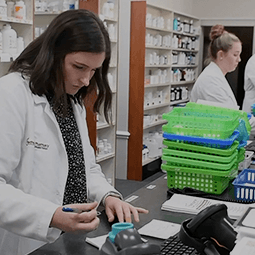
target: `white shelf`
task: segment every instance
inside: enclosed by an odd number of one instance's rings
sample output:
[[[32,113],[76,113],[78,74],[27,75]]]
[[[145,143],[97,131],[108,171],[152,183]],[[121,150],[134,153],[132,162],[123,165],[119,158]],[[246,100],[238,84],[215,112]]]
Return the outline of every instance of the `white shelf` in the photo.
[[[144,111],[146,111],[150,110],[164,107],[169,106],[169,103],[164,103],[160,104],[151,106],[144,107]]]
[[[183,65],[175,64],[171,66],[173,67],[171,68],[196,68],[199,66],[197,65]]]
[[[155,27],[150,26],[146,26],[146,29],[155,30],[159,31],[164,32],[170,33],[174,31],[168,29]]]
[[[51,15],[55,16],[61,13],[60,11],[58,12],[36,12],[34,13],[36,17],[37,16],[53,16]]]
[[[149,125],[143,127],[144,131],[146,129],[148,129],[152,127],[160,126],[167,123],[167,121],[165,120],[159,120],[155,122],[154,122]]]
[[[187,52],[197,53],[199,51],[195,49],[196,50],[192,49],[188,49],[178,48],[172,48],[172,51],[176,51]]]
[[[146,90],[147,87],[148,88],[161,87],[166,86],[170,86],[170,83],[162,83],[158,84],[148,84],[144,86]]]
[[[4,18],[0,19],[0,22],[14,23],[26,25],[33,25],[33,21],[31,20],[23,20],[12,17],[6,17],[8,18]]]
[[[198,34],[192,33],[194,34],[190,33],[180,32],[173,30],[172,32],[175,34],[184,36],[195,37],[200,36],[200,34]]]
[[[99,163],[104,161],[115,157],[115,152],[111,153],[109,153],[101,156],[97,156],[96,158],[96,162]]]
[[[170,65],[146,65],[145,68],[169,68],[172,66]]]
[[[189,102],[189,99],[185,99],[187,100],[180,100],[174,101],[169,104],[172,106],[178,104],[185,103]]]
[[[194,84],[195,80],[191,80],[193,81],[187,81],[173,82],[170,84],[173,86],[179,85],[183,85]]]
[[[150,45],[146,45],[146,49],[152,49],[165,50],[169,50],[172,48],[168,47],[156,46]]]

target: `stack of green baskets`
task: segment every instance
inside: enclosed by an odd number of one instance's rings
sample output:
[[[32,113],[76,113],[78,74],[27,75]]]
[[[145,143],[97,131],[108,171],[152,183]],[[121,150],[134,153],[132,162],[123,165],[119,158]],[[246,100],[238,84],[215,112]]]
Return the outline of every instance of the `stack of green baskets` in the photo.
[[[163,143],[164,145],[162,158],[163,162],[161,168],[167,172],[167,183],[169,188],[180,188],[189,187],[209,193],[217,194],[221,194],[236,176],[238,172],[238,165],[243,159],[245,151],[243,148],[239,148],[239,142],[235,140],[229,148],[218,148],[208,147],[193,143],[188,143],[183,140],[172,140],[164,139]],[[163,131],[172,134],[176,134],[186,136],[191,136],[220,139],[228,139],[239,125],[240,115],[239,111],[227,111],[223,108],[213,107],[211,108],[207,106],[201,109],[199,105],[194,106],[190,106],[174,108],[171,112],[163,115],[163,118],[167,120],[167,124],[163,126]],[[243,118],[245,119],[245,114]]]

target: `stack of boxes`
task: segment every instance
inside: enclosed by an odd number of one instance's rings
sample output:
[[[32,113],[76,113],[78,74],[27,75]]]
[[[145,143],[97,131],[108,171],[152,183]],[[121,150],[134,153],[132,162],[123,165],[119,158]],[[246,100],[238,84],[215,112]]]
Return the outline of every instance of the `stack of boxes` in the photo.
[[[238,164],[244,159],[245,149],[243,148],[247,142],[251,128],[248,119],[246,112],[228,109],[220,107],[210,106],[193,103],[189,103],[184,107],[176,107],[170,112],[161,116],[169,122],[163,128],[164,145],[162,159],[162,170],[167,171],[167,182],[169,188],[180,188],[189,187],[209,193],[220,194],[225,190],[231,180],[237,176],[238,170]]]

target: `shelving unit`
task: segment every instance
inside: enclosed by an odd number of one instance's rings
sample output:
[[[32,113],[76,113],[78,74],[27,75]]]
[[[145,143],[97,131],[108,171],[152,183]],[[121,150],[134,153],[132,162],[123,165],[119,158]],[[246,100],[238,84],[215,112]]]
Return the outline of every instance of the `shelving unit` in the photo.
[[[112,90],[113,95],[112,108],[112,123],[108,124],[105,120],[101,111],[99,115],[95,116],[91,110],[90,111],[92,102],[87,103],[87,119],[89,131],[91,142],[97,154],[96,158],[96,162],[99,163],[107,179],[111,184],[115,185],[116,146],[116,119],[117,97],[118,87],[117,83],[118,67],[118,6],[118,0],[112,1],[114,5],[112,11],[108,13],[105,8],[105,4],[107,3],[107,0],[99,0],[95,1],[79,1],[79,8],[86,9],[93,11],[98,14],[103,21],[107,27],[110,36],[112,53],[111,58],[109,70],[110,75],[109,78],[109,84]],[[98,145],[100,140],[104,140],[107,139],[107,143],[109,143],[111,149],[107,151],[101,151]]]
[[[17,36],[22,38],[23,36],[25,48],[33,39],[33,0],[23,0],[27,7],[26,10],[26,19],[22,20],[13,17],[9,17],[1,19],[0,20],[0,27],[2,28],[3,25],[7,23],[10,24],[13,29],[17,32]],[[11,64],[11,63],[16,56],[12,56],[8,54],[2,54],[4,53],[0,54],[0,77],[6,74]]]
[[[111,1],[114,3],[113,15],[111,16],[102,15],[104,11],[103,8],[107,0],[85,1],[80,0],[78,4],[79,8],[88,9],[98,14],[107,26],[107,27],[111,29],[110,37],[112,50],[112,55],[109,70],[112,76],[110,85],[113,93],[113,98],[112,111],[113,121],[110,125],[106,123],[102,115],[97,116],[93,113],[92,106],[96,99],[96,91],[94,91],[94,97],[90,98],[89,101],[84,101],[87,109],[87,119],[89,132],[91,143],[97,154],[97,141],[100,139],[106,139],[111,145],[111,151],[102,155],[97,155],[96,160],[101,166],[109,182],[115,185],[115,163],[116,159],[115,155],[116,133],[116,112],[117,96],[118,52],[118,0]],[[0,26],[8,22],[15,29],[18,35],[24,37],[25,47],[35,38],[40,35],[47,26],[62,10],[62,6],[61,1],[56,11],[55,9],[48,8],[46,12],[34,7],[35,5],[35,0],[24,0],[27,10],[27,20],[19,20],[12,18],[0,19]],[[7,73],[9,67],[13,59],[13,58],[0,55],[0,77]]]
[[[198,59],[199,47],[198,43],[199,33],[199,19],[181,13],[177,13],[169,9],[162,8],[151,4],[147,4],[146,1],[131,2],[131,19],[130,60],[130,83],[129,106],[129,128],[130,136],[128,146],[128,179],[139,180],[143,180],[143,167],[159,159],[159,156],[142,160],[142,155],[143,145],[151,138],[151,132],[161,132],[162,125],[166,123],[162,118],[162,114],[171,110],[174,105],[189,102],[189,95],[198,73]],[[179,18],[182,22],[188,20],[193,20],[194,32],[175,31],[173,29],[173,20]],[[179,37],[181,40],[190,42],[193,41],[192,47],[182,44],[174,46],[174,39]],[[173,92],[176,93],[176,89],[187,92],[185,97],[180,97],[173,99]],[[183,73],[177,77],[176,70]]]

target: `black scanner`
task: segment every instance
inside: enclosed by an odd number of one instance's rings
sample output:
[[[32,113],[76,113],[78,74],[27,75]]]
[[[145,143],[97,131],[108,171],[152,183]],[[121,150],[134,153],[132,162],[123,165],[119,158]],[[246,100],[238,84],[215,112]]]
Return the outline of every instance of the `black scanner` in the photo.
[[[232,222],[227,213],[227,206],[224,204],[217,204],[208,207],[199,213],[193,218],[186,220],[182,223],[181,228],[179,233],[179,237],[182,242],[187,245],[193,247],[202,254],[212,255],[216,255],[218,254],[223,255],[228,254],[234,249],[237,232],[233,228],[231,224]]]
[[[160,246],[155,244],[152,244],[148,242],[144,242],[141,238],[141,237],[137,230],[133,228],[129,228],[131,229],[127,229],[123,230],[116,234],[116,236],[113,243],[110,239],[108,235],[105,242],[100,250],[100,255],[160,255]]]

